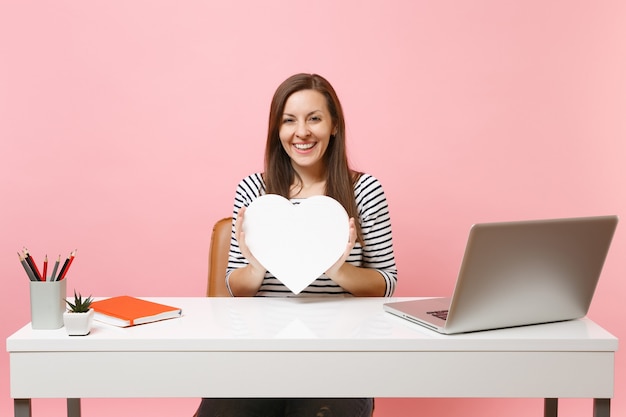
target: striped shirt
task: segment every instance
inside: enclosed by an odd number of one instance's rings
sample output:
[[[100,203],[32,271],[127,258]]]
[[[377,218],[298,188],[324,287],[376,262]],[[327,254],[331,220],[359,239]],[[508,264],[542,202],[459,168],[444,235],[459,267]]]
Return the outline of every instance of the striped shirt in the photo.
[[[346,261],[351,264],[360,267],[375,269],[382,275],[386,284],[385,296],[391,296],[395,289],[397,281],[397,272],[393,248],[391,222],[388,206],[382,185],[375,177],[364,173],[355,183],[354,190],[360,224],[364,242],[363,246],[357,241]],[[243,206],[247,206],[255,199],[265,193],[265,184],[260,173],[255,173],[245,178],[238,184],[234,201],[233,222],[228,265],[226,275],[226,283],[230,292],[228,279],[233,270],[246,266],[248,262],[241,253],[236,239],[234,225],[239,211]],[[324,274],[323,274],[298,295],[303,297],[328,295],[339,296],[350,296],[350,294]],[[277,297],[296,296],[292,292],[270,273],[266,272],[263,282],[256,296]],[[297,203],[296,199],[291,201]]]

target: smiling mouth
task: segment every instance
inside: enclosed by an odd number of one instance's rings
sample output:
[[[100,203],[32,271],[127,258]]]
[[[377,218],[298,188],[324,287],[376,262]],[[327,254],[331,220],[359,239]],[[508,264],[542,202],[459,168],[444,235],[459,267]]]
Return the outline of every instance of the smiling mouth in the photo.
[[[315,142],[311,143],[296,143],[293,145],[296,149],[301,150],[308,150],[315,146]]]

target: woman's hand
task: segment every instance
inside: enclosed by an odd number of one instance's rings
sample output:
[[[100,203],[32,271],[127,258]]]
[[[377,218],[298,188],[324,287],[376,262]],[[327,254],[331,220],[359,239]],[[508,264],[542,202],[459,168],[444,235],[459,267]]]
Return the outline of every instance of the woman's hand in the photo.
[[[356,243],[357,234],[356,233],[355,221],[354,218],[349,218],[349,239],[346,245],[344,252],[340,258],[327,270],[325,274],[332,279],[336,276],[340,269],[345,263],[352,250]]]
[[[258,291],[262,284],[266,270],[252,254],[247,246],[245,242],[245,235],[243,231],[243,227],[245,208],[244,206],[239,210],[235,224],[235,236],[242,254],[249,262],[245,267],[239,268],[232,271],[229,278],[229,287],[230,291],[233,296],[254,296]]]
[[[244,206],[239,210],[235,225],[235,236],[242,254],[249,262],[249,267],[251,267],[253,271],[257,271],[258,275],[264,276],[266,270],[264,266],[253,256],[247,245],[245,241],[245,234],[243,230],[243,225],[246,207]]]

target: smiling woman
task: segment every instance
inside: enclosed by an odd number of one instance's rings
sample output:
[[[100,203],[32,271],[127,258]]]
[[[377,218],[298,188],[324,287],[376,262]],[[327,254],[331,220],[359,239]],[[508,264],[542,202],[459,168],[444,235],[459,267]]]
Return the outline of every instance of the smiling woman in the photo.
[[[397,277],[389,211],[382,185],[375,177],[352,170],[348,165],[345,147],[345,125],[341,105],[330,83],[319,75],[297,74],[284,81],[275,92],[270,112],[264,172],[250,175],[239,183],[234,200],[233,225],[228,267],[225,278],[228,290],[232,296],[343,296],[391,296],[395,289]],[[324,254],[309,242],[315,235],[314,231],[302,232],[308,236],[277,255],[266,256],[258,250],[259,230],[251,231],[249,224],[277,224],[262,234],[277,235],[281,229],[294,227],[269,221],[275,213],[268,213],[264,219],[258,219],[258,205],[250,205],[275,193],[288,205],[310,206],[318,196],[328,196],[337,201],[348,215],[346,239],[340,236],[337,250],[323,267],[330,265],[318,278],[318,273],[295,286],[291,280],[282,281],[270,271],[281,271],[299,255],[318,258]],[[229,416],[233,417],[261,415],[270,417],[328,415],[351,417],[370,417],[373,409],[373,398],[327,399],[307,399],[203,399],[198,412],[199,417]],[[320,209],[306,217],[319,222],[332,222]],[[305,268],[304,261],[294,262],[299,272]],[[247,206],[250,210],[248,221],[245,214]],[[330,247],[330,233],[327,241],[322,243]],[[251,247],[259,258],[252,255]],[[282,263],[269,265],[275,260]],[[246,241],[245,230],[250,238]],[[285,275],[275,272],[281,278]]]
[[[348,166],[343,109],[334,89],[326,79],[316,74],[296,74],[283,82],[277,89],[271,101],[264,172],[253,174],[241,181],[236,191],[233,214],[233,234],[226,283],[233,296],[277,296],[294,295],[251,254],[246,244],[242,229],[245,218],[245,209],[252,201],[264,194],[277,194],[296,203],[302,199],[318,195],[324,195],[335,199],[344,207],[350,219],[350,234],[343,256],[299,295],[321,295],[390,296],[395,289],[397,277],[389,211],[383,187],[375,177],[355,171]]]

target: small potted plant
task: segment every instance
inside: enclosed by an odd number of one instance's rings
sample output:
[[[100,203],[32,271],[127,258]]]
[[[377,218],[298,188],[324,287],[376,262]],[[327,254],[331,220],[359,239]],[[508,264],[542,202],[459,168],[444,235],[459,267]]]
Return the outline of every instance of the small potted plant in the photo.
[[[80,336],[89,334],[91,329],[94,315],[94,311],[91,307],[92,297],[83,298],[79,292],[78,295],[74,289],[74,302],[67,301],[68,309],[63,315],[64,325],[68,335],[73,336]]]

